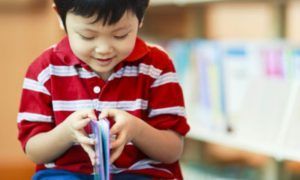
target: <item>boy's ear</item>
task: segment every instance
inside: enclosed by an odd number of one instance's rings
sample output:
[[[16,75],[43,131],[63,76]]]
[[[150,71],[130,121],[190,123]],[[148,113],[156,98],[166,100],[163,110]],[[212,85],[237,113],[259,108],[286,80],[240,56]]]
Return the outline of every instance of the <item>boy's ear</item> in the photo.
[[[56,12],[57,14],[57,8],[54,2],[52,5],[52,7]]]
[[[55,5],[53,2],[52,7],[55,11],[59,22],[59,27],[63,30],[65,30],[63,23],[58,13],[56,5]]]
[[[141,28],[143,26],[144,18],[142,18],[140,23],[139,24],[139,28]]]

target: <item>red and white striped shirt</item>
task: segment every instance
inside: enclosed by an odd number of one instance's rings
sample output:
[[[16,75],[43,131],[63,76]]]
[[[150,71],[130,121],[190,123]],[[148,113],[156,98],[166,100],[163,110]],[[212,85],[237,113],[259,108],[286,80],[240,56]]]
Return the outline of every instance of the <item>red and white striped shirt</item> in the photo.
[[[49,131],[66,119],[72,113],[77,110],[84,109],[94,109],[98,114],[103,109],[111,108],[124,110],[143,120],[152,126],[158,129],[170,129],[184,136],[188,132],[189,128],[185,116],[184,102],[181,88],[177,80],[174,67],[168,56],[162,51],[155,47],[151,47],[145,44],[141,39],[137,38],[133,52],[123,61],[116,66],[113,72],[107,81],[102,80],[88,65],[81,61],[75,56],[70,48],[68,38],[66,37],[56,45],[48,49],[29,66],[24,82],[18,118],[19,138],[24,149],[27,142],[30,138],[39,133]],[[124,151],[111,167],[111,173],[128,172],[146,174],[154,177],[166,179],[182,179],[179,163],[165,164],[152,160],[139,150],[131,142],[125,146]],[[83,150],[80,145],[75,144],[61,156],[51,163],[45,164],[37,165],[37,170],[48,168],[54,168],[89,174],[93,173],[93,169],[87,154]],[[90,128],[85,129],[90,133]]]

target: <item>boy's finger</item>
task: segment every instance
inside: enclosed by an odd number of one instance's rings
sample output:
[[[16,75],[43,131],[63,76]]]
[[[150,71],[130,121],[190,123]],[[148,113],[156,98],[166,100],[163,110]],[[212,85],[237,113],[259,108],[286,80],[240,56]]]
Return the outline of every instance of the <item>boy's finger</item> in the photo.
[[[103,109],[99,116],[99,118],[116,117],[115,116],[118,110],[114,109]]]
[[[96,155],[92,147],[88,145],[84,144],[81,144],[81,145],[84,150],[88,155],[91,161],[92,165],[95,165],[96,159]]]
[[[117,140],[112,141],[110,145],[110,148],[113,149],[114,149],[122,145],[123,144],[125,144],[125,135],[121,134],[115,139]]]
[[[100,114],[99,117],[99,119],[103,118],[107,118],[108,116],[108,112],[109,110],[107,109],[103,109]]]
[[[97,119],[97,117],[95,111],[96,110],[91,109],[87,112],[87,116],[91,119]]]
[[[111,152],[110,161],[111,164],[120,156],[123,150],[124,146],[120,146],[122,147],[116,149]]]
[[[76,132],[75,135],[76,133],[76,138],[79,143],[82,144],[86,144],[93,145],[95,144],[95,140],[91,138],[87,137],[87,136],[80,132]]]
[[[79,130],[84,128],[90,121],[92,119],[88,118],[84,118],[86,119],[83,119],[79,121],[77,121],[76,124],[75,122],[73,126],[75,127],[73,128]]]
[[[121,130],[121,126],[117,123],[116,123],[111,127],[110,131],[110,135],[114,135],[119,133]]]
[[[81,119],[89,118],[93,119],[97,119],[95,111],[92,109],[85,109],[80,111],[79,110],[78,114]]]

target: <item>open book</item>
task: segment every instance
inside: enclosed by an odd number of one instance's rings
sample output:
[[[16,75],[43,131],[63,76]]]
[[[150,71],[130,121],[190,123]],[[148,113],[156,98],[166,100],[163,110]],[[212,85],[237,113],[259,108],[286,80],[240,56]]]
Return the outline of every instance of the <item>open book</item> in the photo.
[[[100,119],[99,121],[93,120],[90,122],[93,136],[93,139],[94,137],[96,142],[95,145],[95,151],[97,158],[96,162],[94,166],[94,180],[109,180],[110,178],[110,173],[109,168],[110,166],[109,161],[110,157],[109,152],[109,138],[110,140],[109,133],[109,121],[106,119]]]

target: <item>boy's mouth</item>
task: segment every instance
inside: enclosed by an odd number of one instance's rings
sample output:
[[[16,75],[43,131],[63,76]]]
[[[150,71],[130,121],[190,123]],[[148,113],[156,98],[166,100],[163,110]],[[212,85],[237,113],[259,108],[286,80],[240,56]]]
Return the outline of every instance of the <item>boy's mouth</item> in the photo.
[[[109,64],[113,61],[114,57],[109,57],[111,58],[94,58],[97,62],[103,64],[101,65],[108,64]]]
[[[103,62],[107,62],[112,60],[114,58],[104,58],[106,59],[98,58],[94,58],[98,61]]]

